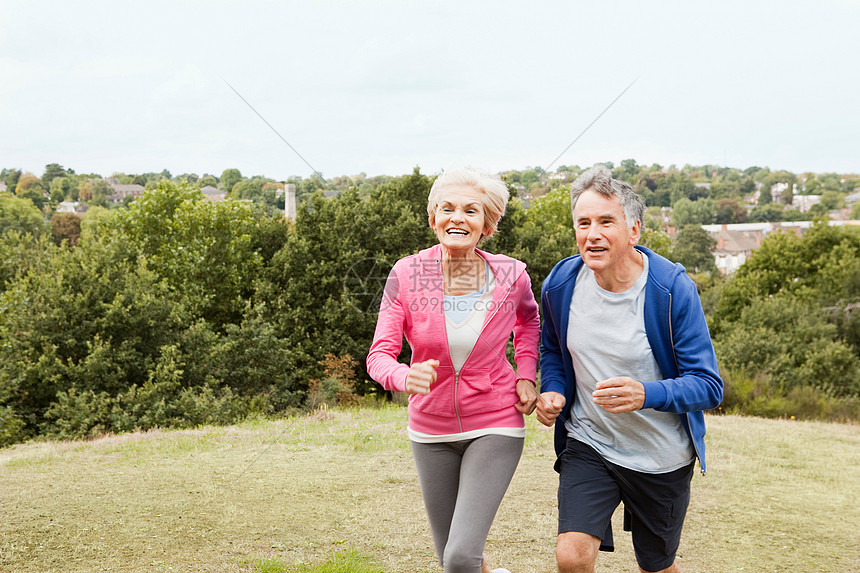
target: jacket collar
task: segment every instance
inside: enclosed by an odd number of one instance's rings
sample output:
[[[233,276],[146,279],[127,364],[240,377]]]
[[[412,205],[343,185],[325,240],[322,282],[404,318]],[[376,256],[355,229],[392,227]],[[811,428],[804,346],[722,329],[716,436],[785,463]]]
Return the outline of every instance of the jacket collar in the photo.
[[[525,264],[508,256],[493,254],[477,249],[477,253],[488,263],[493,273],[496,286],[506,290],[511,286],[525,269]],[[442,251],[441,245],[437,244],[429,248],[422,250],[417,254],[422,272],[431,275],[441,275],[442,269],[441,265]]]

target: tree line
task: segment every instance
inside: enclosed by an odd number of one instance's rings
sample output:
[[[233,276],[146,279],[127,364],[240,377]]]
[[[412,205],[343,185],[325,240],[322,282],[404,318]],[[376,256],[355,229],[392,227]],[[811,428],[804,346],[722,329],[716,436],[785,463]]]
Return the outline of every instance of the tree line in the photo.
[[[617,164],[605,162],[616,178],[631,182],[655,215],[663,208],[671,208],[672,224],[679,229],[687,225],[806,220],[848,207],[846,196],[860,189],[860,175],[831,173],[795,173],[755,166],[744,169],[710,165],[662,166],[658,164],[641,165],[631,158]],[[325,179],[319,172],[308,178],[294,175],[281,182],[262,175],[245,176],[236,168],[225,169],[220,175],[187,173],[174,176],[167,170],[137,174],[115,173],[106,179],[97,174],[79,174],[56,163],[46,165],[42,177],[16,168],[0,169],[0,182],[5,183],[7,192],[29,199],[47,214],[61,201],[80,201],[94,206],[110,207],[111,180],[121,184],[137,184],[150,191],[163,181],[184,181],[196,188],[210,186],[223,190],[233,198],[251,200],[265,206],[283,209],[283,200],[278,199],[285,183],[295,184],[299,200],[319,190],[331,194],[353,188],[365,197],[377,186],[395,179],[386,175],[369,177],[364,173]],[[551,174],[537,167],[503,172],[503,177],[527,201],[562,187],[566,187],[583,171],[582,167],[561,165]],[[792,207],[794,193],[819,196],[820,202],[812,206],[807,213]],[[860,218],[860,202],[853,204],[850,215],[854,220]]]
[[[137,429],[231,423],[250,415],[269,415],[333,400],[379,397],[377,386],[366,378],[363,361],[375,327],[375,310],[387,272],[396,260],[436,242],[426,220],[426,199],[433,179],[417,170],[407,176],[364,179],[329,198],[322,191],[330,186],[319,177],[300,181],[302,193],[295,222],[285,218],[263,196],[212,203],[205,201],[198,184],[163,176],[139,200],[111,208],[94,205],[80,221],[74,242],[46,220],[47,212],[24,194],[0,193],[0,446],[39,436],[72,438]],[[761,415],[857,420],[860,411],[860,234],[818,223],[802,237],[772,235],[732,279],[722,279],[711,269],[696,275],[728,388],[723,410]],[[536,294],[544,277],[558,260],[576,252],[565,182],[538,193],[509,177],[514,192],[497,234],[482,246],[526,261]],[[680,259],[696,240],[669,239],[658,222],[648,221],[642,242],[671,258]],[[528,208],[520,195],[531,195]],[[235,180],[231,193],[245,180]]]

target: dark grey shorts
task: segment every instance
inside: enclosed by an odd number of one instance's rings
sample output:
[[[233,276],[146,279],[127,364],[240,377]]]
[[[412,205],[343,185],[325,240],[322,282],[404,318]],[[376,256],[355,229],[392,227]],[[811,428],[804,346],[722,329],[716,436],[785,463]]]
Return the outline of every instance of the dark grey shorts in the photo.
[[[601,539],[601,551],[614,551],[611,517],[620,502],[625,503],[624,529],[632,532],[633,544],[639,566],[646,571],[657,571],[667,568],[674,562],[690,497],[690,487],[695,461],[683,468],[668,473],[652,474],[639,472],[621,467],[604,460],[592,447],[569,437],[566,447],[560,458],[560,472],[558,498],[559,508],[559,534],[567,532],[583,532]]]

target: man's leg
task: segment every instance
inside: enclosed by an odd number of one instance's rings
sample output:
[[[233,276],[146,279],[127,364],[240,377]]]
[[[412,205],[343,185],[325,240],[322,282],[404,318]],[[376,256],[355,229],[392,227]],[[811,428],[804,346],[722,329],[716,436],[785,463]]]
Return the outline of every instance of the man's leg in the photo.
[[[556,556],[560,573],[593,572],[599,550],[613,551],[611,516],[621,500],[620,489],[603,460],[592,448],[570,437],[565,450],[560,457],[558,502],[559,506],[559,518]]]
[[[622,468],[614,467],[622,487],[622,497],[629,516],[635,554],[640,570],[646,573],[679,573],[680,569],[675,559],[690,498],[690,484],[693,473],[693,463],[683,468],[662,474],[645,474]]]
[[[557,535],[556,555],[559,573],[593,573],[601,542],[600,538],[582,532],[567,532]]]

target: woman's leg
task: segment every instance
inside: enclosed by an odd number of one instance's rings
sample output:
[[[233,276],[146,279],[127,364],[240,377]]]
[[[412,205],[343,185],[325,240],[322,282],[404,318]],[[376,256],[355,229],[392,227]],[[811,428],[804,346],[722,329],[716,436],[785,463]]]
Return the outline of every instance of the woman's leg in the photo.
[[[424,501],[439,562],[443,563],[443,557],[456,504],[460,479],[460,469],[462,457],[465,450],[466,442],[434,443],[429,444],[412,442],[412,449]]]
[[[460,471],[459,486],[443,559],[445,573],[477,573],[481,572],[483,549],[494,517],[513,476],[521,456],[524,439],[497,435],[487,435],[470,441],[463,455]]]

